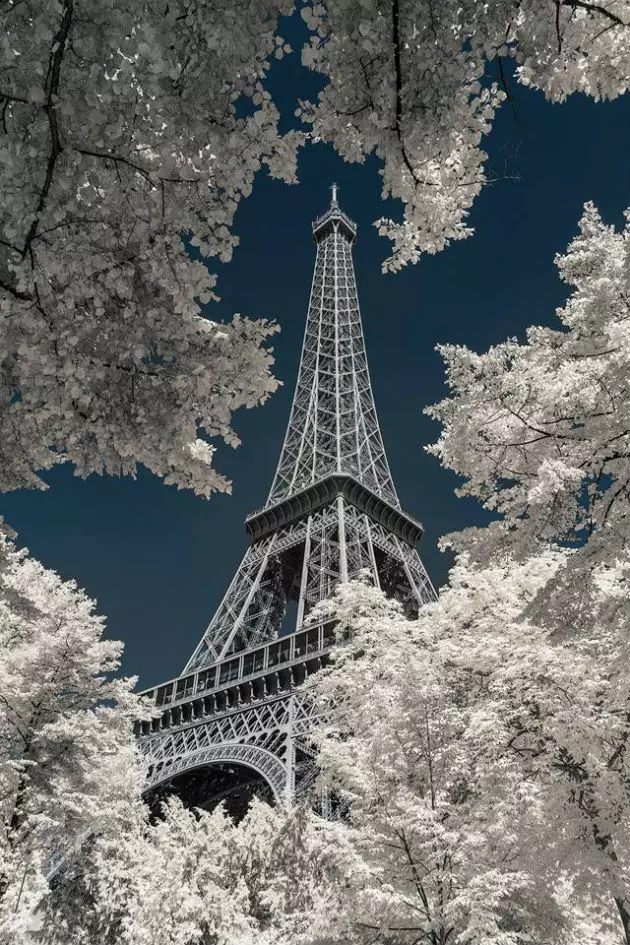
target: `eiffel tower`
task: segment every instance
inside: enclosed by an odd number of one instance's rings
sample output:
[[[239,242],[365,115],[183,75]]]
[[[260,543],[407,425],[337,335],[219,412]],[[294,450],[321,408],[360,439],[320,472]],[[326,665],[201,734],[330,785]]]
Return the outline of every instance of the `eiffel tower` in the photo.
[[[415,548],[423,530],[418,522],[402,511],[388,465],[371,390],[352,256],[356,225],[340,208],[335,184],[329,209],[311,225],[317,252],[299,373],[285,439],[267,503],[245,519],[251,542],[224,597],[188,663],[178,676],[145,693],[161,711],[159,718],[137,725],[140,744],[150,764],[147,789],[155,797],[173,790],[194,806],[211,807],[221,799],[237,815],[254,794],[277,799],[301,793],[314,768],[308,742],[311,709],[304,691],[296,687],[325,664],[335,637],[332,624],[308,618],[317,604],[331,596],[337,584],[364,574],[413,615],[421,604],[434,598],[434,591]]]

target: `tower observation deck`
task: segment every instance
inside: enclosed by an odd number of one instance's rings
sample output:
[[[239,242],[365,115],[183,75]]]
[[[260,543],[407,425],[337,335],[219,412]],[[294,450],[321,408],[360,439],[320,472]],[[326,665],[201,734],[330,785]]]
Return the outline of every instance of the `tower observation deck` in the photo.
[[[297,686],[326,662],[334,637],[333,626],[309,618],[315,606],[332,595],[337,584],[366,573],[377,587],[401,602],[409,615],[436,596],[415,547],[422,534],[421,525],[401,509],[386,457],[371,388],[352,255],[357,227],[339,206],[337,188],[333,185],[330,208],[312,224],[316,258],[297,384],[279,461],[265,507],[249,515],[245,523],[251,542],[221,603],[182,673],[146,693],[162,711],[160,718],[138,724],[140,743],[150,762],[149,790],[175,790],[197,806],[211,806],[222,799],[237,813],[253,794],[276,796],[303,791],[313,768],[308,740],[310,709],[307,695]]]

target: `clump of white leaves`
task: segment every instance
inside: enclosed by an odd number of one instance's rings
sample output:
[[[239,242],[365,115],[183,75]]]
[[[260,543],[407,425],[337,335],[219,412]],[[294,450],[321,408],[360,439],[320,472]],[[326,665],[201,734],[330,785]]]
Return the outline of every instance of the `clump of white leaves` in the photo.
[[[92,831],[121,829],[141,792],[145,772],[138,759],[131,722],[145,713],[132,691],[135,679],[108,678],[118,667],[123,645],[103,638],[105,621],[95,613],[95,604],[72,582],[65,581],[16,548],[5,534],[0,532],[0,815],[0,941],[19,943],[33,925],[33,913],[48,890],[48,879],[59,859],[78,851]]]
[[[544,818],[551,842],[537,842],[541,860],[550,855],[568,871],[573,887],[614,905],[628,942],[630,938],[630,822],[628,753],[630,693],[627,668],[630,652],[628,595],[630,498],[630,315],[628,309],[630,228],[617,232],[603,223],[595,207],[587,203],[578,235],[557,261],[561,275],[574,291],[559,313],[560,329],[529,328],[524,344],[512,339],[480,355],[460,346],[443,346],[451,395],[428,412],[442,423],[442,435],[430,451],[465,480],[458,492],[476,498],[499,517],[486,528],[469,529],[446,540],[467,554],[440,606],[447,604],[457,587],[469,587],[467,619],[456,637],[460,663],[476,658],[486,675],[486,689],[499,695],[512,734],[505,744],[519,757],[524,781],[545,785]],[[509,622],[505,611],[516,576],[535,562],[542,578],[535,597],[522,603],[521,614]],[[490,609],[487,635],[478,614],[473,590],[487,570],[505,569],[504,585]]]
[[[624,750],[629,731],[623,708],[628,694],[618,648],[604,656],[574,642],[559,643],[550,629],[528,617],[548,583],[566,568],[566,554],[550,551],[517,563],[507,561],[478,568],[462,557],[438,601],[423,608],[416,621],[406,621],[399,607],[376,589],[359,584],[341,585],[327,613],[338,621],[339,639],[332,666],[315,677],[314,692],[323,717],[331,719],[316,732],[323,783],[348,803],[348,837],[358,860],[345,898],[348,920],[359,943],[390,937],[401,944],[454,940],[479,945],[547,941],[577,944],[587,941],[618,943],[627,902],[630,805],[625,786],[630,773]]]
[[[104,638],[105,621],[95,613],[95,604],[78,588],[32,559],[0,532],[0,941],[17,945],[32,945],[33,940],[54,945],[149,945],[162,940],[177,945],[313,945],[335,930],[343,935],[345,915],[340,898],[353,859],[341,829],[328,830],[307,808],[253,804],[243,822],[237,825],[220,808],[213,813],[188,811],[172,797],[157,819],[142,800],[146,772],[139,757],[132,722],[151,715],[133,691],[135,679],[116,678],[123,644]]]
[[[461,494],[472,496],[500,514],[502,520],[484,531],[469,532],[470,543],[480,548],[495,539],[532,551],[548,541],[578,545],[588,538],[592,561],[627,557],[630,432],[630,315],[627,304],[630,287],[630,229],[619,233],[604,224],[593,205],[587,204],[577,237],[557,262],[562,278],[575,289],[564,308],[558,311],[560,329],[530,327],[525,344],[509,340],[480,355],[460,346],[442,346],[451,396],[427,412],[443,423],[441,437],[430,449],[446,466],[464,477]],[[457,543],[467,543],[466,532]]]
[[[80,476],[103,472],[133,475],[139,462],[170,482],[206,495],[229,486],[211,464],[211,452],[189,447],[200,438],[222,437],[233,442],[231,415],[238,407],[259,404],[275,387],[266,341],[275,329],[270,323],[239,318],[219,327],[203,317],[200,305],[214,299],[214,279],[203,262],[191,259],[182,238],[204,258],[228,260],[237,241],[231,230],[235,210],[264,163],[274,175],[293,180],[297,135],[278,136],[278,113],[262,83],[270,59],[277,53],[277,19],[292,6],[285,0],[254,0],[213,6],[184,2],[132,4],[92,0],[7,4],[2,11],[0,105],[0,161],[3,195],[0,219],[0,468],[0,490],[43,485],[36,472],[67,458]],[[241,102],[252,103],[243,118],[236,114]]]
[[[306,808],[275,807],[254,800],[243,822],[235,824],[221,807],[212,812],[187,810],[175,797],[164,804],[160,817],[152,823],[139,808],[134,822],[122,833],[102,832],[80,859],[69,863],[49,901],[40,936],[44,943],[55,943],[61,934],[65,942],[89,945],[152,945],[156,942],[168,942],[172,945],[314,945],[331,940],[324,936],[343,935],[344,911],[340,901],[349,863],[343,836],[323,827]]]
[[[315,137],[333,144],[345,160],[362,161],[373,152],[383,161],[383,195],[400,199],[404,205],[403,223],[386,218],[376,221],[381,233],[393,241],[393,253],[384,266],[393,271],[472,233],[466,221],[470,207],[488,179],[481,141],[491,130],[495,111],[506,95],[506,78],[515,64],[517,81],[542,90],[550,101],[561,101],[578,90],[599,99],[611,99],[627,91],[630,74],[630,3],[624,0],[601,4],[580,0],[564,0],[555,4],[542,0],[476,2],[472,0],[390,0],[385,5],[374,0],[336,0],[330,3],[309,0],[302,15],[315,34],[302,55],[305,63],[329,79],[316,103],[303,103],[301,114],[311,123]],[[498,61],[490,81],[488,66]]]

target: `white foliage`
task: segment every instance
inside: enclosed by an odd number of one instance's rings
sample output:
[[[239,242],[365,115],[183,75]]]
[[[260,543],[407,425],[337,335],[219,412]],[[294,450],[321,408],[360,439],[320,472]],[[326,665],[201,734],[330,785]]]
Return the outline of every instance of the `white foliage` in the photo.
[[[0,536],[0,794],[2,825],[0,836],[0,941],[19,942],[32,922],[32,911],[47,890],[47,878],[56,860],[78,848],[92,831],[119,829],[141,791],[144,773],[136,752],[131,722],[145,713],[132,691],[135,680],[108,678],[119,665],[122,644],[103,639],[104,619],[95,614],[95,604],[72,582],[65,582],[21,551],[20,553],[3,532]]]
[[[557,312],[562,324],[558,330],[530,327],[524,345],[512,339],[480,355],[460,346],[442,346],[451,396],[427,412],[443,423],[441,437],[429,451],[465,479],[460,493],[476,497],[501,516],[501,522],[482,532],[464,534],[457,544],[477,544],[480,555],[494,537],[503,544],[533,551],[543,543],[558,541],[578,545],[588,538],[593,562],[627,558],[628,524],[628,460],[630,445],[630,314],[628,304],[630,261],[630,230],[618,233],[603,223],[593,205],[587,203],[578,235],[557,262],[561,275],[574,289],[565,307]]]
[[[190,260],[182,236],[204,257],[229,258],[236,240],[230,229],[239,200],[250,192],[254,176],[264,162],[274,174],[293,180],[297,134],[278,138],[276,109],[261,83],[277,44],[274,35],[279,15],[291,9],[287,0],[243,0],[236,4],[183,2],[132,4],[111,0],[64,0],[57,2],[7,4],[2,14],[0,104],[3,205],[0,221],[0,348],[3,353],[0,410],[0,490],[43,485],[36,472],[67,458],[82,477],[92,472],[133,475],[139,462],[170,482],[205,495],[229,485],[194,444],[200,436],[235,441],[230,424],[233,410],[261,402],[277,385],[270,372],[271,354],[263,345],[275,329],[270,323],[239,318],[219,327],[201,316],[199,304],[213,299],[215,279],[203,263]],[[251,114],[237,118],[237,103],[252,101]]]
[[[67,942],[85,945],[153,945],[156,941],[173,945],[304,945],[323,941],[322,935],[341,930],[340,896],[347,867],[343,839],[338,843],[306,809],[273,808],[255,800],[244,820],[238,826],[219,808],[212,813],[187,811],[174,797],[165,804],[161,818],[152,824],[141,811],[133,824],[117,836],[109,832],[97,837],[91,849],[64,874],[50,901],[42,941],[53,943],[61,933]]]
[[[523,562],[475,568],[465,559],[454,569],[450,586],[411,623],[377,589],[355,584],[340,587],[329,611],[346,637],[331,668],[316,676],[315,691],[322,707],[336,706],[334,722],[317,732],[324,781],[350,803],[351,840],[362,863],[362,873],[346,900],[359,940],[367,941],[483,943],[621,941],[615,898],[624,899],[628,876],[630,805],[626,787],[629,774],[623,748],[629,731],[620,711],[628,694],[621,666],[612,656],[606,667],[588,648],[556,642],[552,632],[531,622],[526,616],[545,586],[566,564],[563,553],[550,552]]]
[[[476,498],[499,516],[488,528],[467,530],[446,540],[466,553],[452,579],[453,589],[441,597],[441,608],[466,587],[470,610],[454,642],[464,663],[473,659],[487,672],[487,691],[503,703],[502,713],[509,722],[511,751],[519,757],[524,781],[545,786],[544,821],[552,843],[538,843],[539,858],[562,863],[575,887],[615,906],[624,928],[625,941],[630,940],[630,771],[627,750],[630,734],[628,663],[630,655],[628,577],[629,570],[630,320],[628,309],[629,234],[604,225],[595,208],[587,203],[578,235],[557,262],[561,275],[574,291],[559,313],[561,329],[529,328],[525,344],[510,340],[480,355],[462,347],[442,347],[451,395],[428,412],[442,423],[442,435],[430,451],[465,480],[459,492]],[[504,570],[505,580],[495,595],[486,629],[480,624],[473,591],[483,575]],[[541,578],[537,594],[513,617],[508,609],[515,578],[535,566]]]
[[[534,882],[519,866],[518,854],[524,843],[517,830],[523,818],[514,819],[514,799],[518,799],[522,813],[538,804],[537,791],[523,789],[516,761],[510,762],[503,748],[506,721],[491,702],[475,699],[466,674],[451,671],[435,620],[429,616],[414,623],[406,621],[397,605],[369,586],[349,585],[339,588],[332,609],[342,635],[349,631],[352,641],[341,648],[332,667],[316,677],[317,700],[337,707],[332,726],[317,733],[325,781],[349,800],[354,843],[364,859],[364,875],[354,888],[353,917],[368,942],[382,935],[403,943],[443,941],[501,943],[517,942],[527,911],[527,893]],[[542,928],[553,906],[539,887],[540,916],[528,916]]]
[[[383,195],[400,199],[404,205],[404,221],[378,220],[379,231],[393,241],[393,252],[384,267],[393,271],[472,233],[466,221],[470,207],[487,180],[481,141],[491,130],[496,107],[506,98],[503,86],[510,61],[515,63],[518,82],[542,90],[549,100],[559,102],[578,90],[599,99],[611,99],[627,91],[630,73],[630,2],[620,0],[599,4],[585,0],[534,0],[478,2],[474,0],[392,0],[385,4],[370,0],[336,0],[328,4],[310,0],[302,15],[315,34],[303,54],[304,63],[330,79],[315,103],[303,103],[301,115],[311,122],[316,138],[332,143],[347,161],[360,161],[373,152],[383,161]],[[488,63],[498,59],[494,83],[487,80]]]
[[[296,152],[305,135],[295,130],[279,134],[279,112],[264,83],[270,63],[291,50],[277,33],[279,16],[293,12],[292,0],[258,0],[125,3],[120,0],[21,1],[4,4],[0,42],[0,164],[4,199],[0,219],[0,347],[3,352],[0,404],[0,490],[43,485],[37,471],[68,459],[82,477],[92,472],[134,475],[139,462],[169,482],[205,495],[230,487],[197,444],[218,436],[235,445],[230,418],[234,409],[259,403],[276,388],[265,343],[275,326],[239,318],[221,328],[201,317],[199,304],[213,300],[215,279],[204,264],[188,257],[182,235],[203,258],[229,259],[237,240],[232,231],[235,211],[262,167],[287,181],[296,180]],[[379,230],[393,241],[393,254],[384,266],[394,270],[469,234],[467,211],[487,180],[481,143],[506,92],[486,76],[489,61],[515,61],[518,81],[537,88],[555,102],[578,90],[600,99],[624,93],[629,78],[629,0],[592,3],[587,0],[496,0],[482,5],[474,0],[392,0],[384,5],[373,0],[310,0],[301,11],[312,34],[303,51],[304,62],[327,81],[316,103],[302,103],[298,113],[312,126],[312,139],[331,142],[347,161],[360,161],[373,152],[383,161],[383,194],[403,201],[404,221],[378,220]]]

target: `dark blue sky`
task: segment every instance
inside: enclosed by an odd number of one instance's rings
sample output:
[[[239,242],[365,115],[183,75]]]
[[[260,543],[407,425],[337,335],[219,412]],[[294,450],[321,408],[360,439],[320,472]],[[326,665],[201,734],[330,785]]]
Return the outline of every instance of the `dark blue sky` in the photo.
[[[598,104],[577,95],[563,105],[549,106],[538,93],[515,88],[515,111],[503,108],[487,147],[491,172],[503,178],[486,189],[470,215],[475,236],[399,274],[383,276],[379,268],[389,246],[371,224],[379,215],[399,213],[396,205],[381,203],[377,161],[347,166],[326,146],[311,146],[300,156],[300,184],[292,188],[259,175],[252,196],[242,204],[236,223],[241,242],[230,265],[218,267],[221,302],[211,308],[212,318],[225,318],[235,313],[276,318],[283,329],[275,341],[276,373],[286,384],[267,405],[234,418],[244,443],[236,452],[221,446],[216,464],[233,479],[233,496],[205,500],[164,485],[145,472],[136,481],[92,476],[86,481],[75,479],[70,468],[60,468],[46,476],[50,490],[0,495],[0,512],[35,556],[66,577],[75,577],[109,617],[109,635],[126,641],[125,671],[139,675],[143,687],[176,674],[191,654],[245,549],[244,516],[265,501],[284,433],[297,370],[314,258],[309,222],[327,206],[330,181],[338,181],[342,206],[359,223],[355,265],[375,397],[394,478],[404,507],[426,526],[420,552],[436,584],[444,583],[448,562],[434,547],[440,535],[482,519],[474,503],[454,498],[455,478],[422,450],[439,433],[436,425],[422,415],[422,408],[444,395],[442,363],[433,346],[440,342],[464,343],[480,351],[508,336],[521,336],[529,323],[554,323],[554,312],[567,295],[552,261],[574,235],[584,201],[595,200],[607,222],[620,225],[630,200],[630,99]],[[290,116],[298,98],[309,94],[313,82],[293,55],[275,67],[271,82]]]

